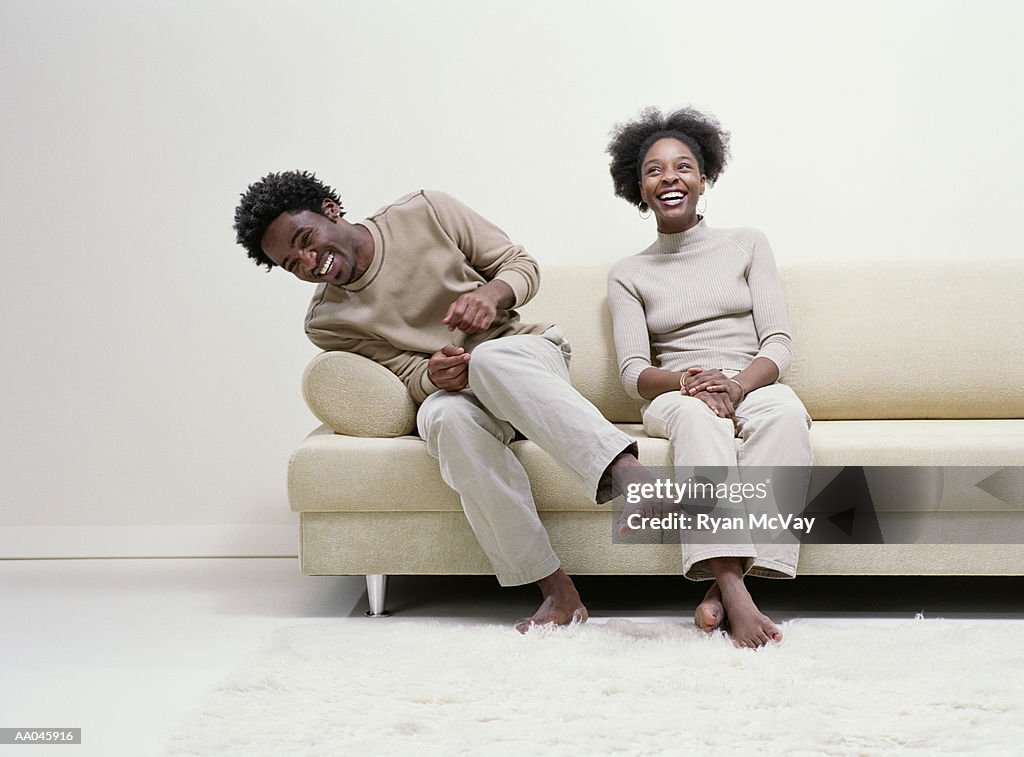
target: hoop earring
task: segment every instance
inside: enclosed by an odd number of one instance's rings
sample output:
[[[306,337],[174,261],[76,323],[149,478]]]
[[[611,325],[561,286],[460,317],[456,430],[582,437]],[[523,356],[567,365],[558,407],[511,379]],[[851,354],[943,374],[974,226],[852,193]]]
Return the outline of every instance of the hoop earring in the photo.
[[[697,205],[697,214],[702,215],[706,212],[707,206],[707,195],[701,195],[700,199]],[[702,200],[705,206],[702,209],[699,205]]]
[[[650,207],[645,204],[647,203],[641,202],[637,206],[638,213],[641,219],[647,220],[651,215],[651,211]]]

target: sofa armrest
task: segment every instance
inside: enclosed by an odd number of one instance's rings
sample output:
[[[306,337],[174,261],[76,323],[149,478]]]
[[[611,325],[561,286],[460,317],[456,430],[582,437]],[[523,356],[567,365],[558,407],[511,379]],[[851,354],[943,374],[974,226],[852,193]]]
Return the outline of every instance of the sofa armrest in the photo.
[[[388,369],[362,356],[347,352],[334,351],[321,353],[310,362],[302,376],[302,389],[304,400],[313,414],[337,433],[360,437],[395,437],[411,433],[416,427],[416,406],[402,381]]]

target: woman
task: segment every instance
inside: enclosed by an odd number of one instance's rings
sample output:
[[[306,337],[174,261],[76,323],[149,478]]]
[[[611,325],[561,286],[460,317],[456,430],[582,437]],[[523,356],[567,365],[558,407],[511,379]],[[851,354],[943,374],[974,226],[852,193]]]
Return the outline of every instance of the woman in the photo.
[[[657,239],[646,250],[618,262],[609,273],[608,296],[623,387],[631,396],[648,400],[642,415],[647,435],[670,439],[678,484],[681,471],[699,467],[738,474],[737,467],[802,466],[787,494],[775,490],[774,497],[805,497],[811,457],[809,434],[810,419],[794,391],[776,381],[792,361],[791,342],[783,298],[771,249],[765,236],[754,228],[714,229],[707,226],[696,207],[707,186],[715,182],[727,163],[729,135],[713,117],[688,107],[665,115],[650,107],[637,119],[615,127],[609,149],[615,193],[637,207],[643,217],[652,212],[657,224]],[[745,575],[779,578],[795,576],[799,545],[794,538],[783,544],[754,544],[733,538],[726,540],[683,530],[684,575],[691,580],[715,580],[695,614],[695,623],[708,633],[726,626],[736,646],[759,647],[782,638],[778,627],[758,609],[744,583]]]

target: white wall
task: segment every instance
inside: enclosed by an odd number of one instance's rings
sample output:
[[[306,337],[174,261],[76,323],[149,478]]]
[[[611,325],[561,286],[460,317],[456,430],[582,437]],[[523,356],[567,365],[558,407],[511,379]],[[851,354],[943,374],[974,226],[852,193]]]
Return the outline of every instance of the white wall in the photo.
[[[445,188],[496,221],[544,263],[607,262],[645,247],[654,231],[611,192],[604,151],[609,127],[649,104],[668,107],[691,103],[713,111],[734,134],[734,161],[708,199],[711,225],[756,225],[768,232],[780,261],[802,258],[1023,256],[1017,233],[1024,162],[1019,5],[1005,2],[538,2],[179,2],[1,0],[0,5],[0,122],[3,357],[0,555],[293,554],[294,518],[287,510],[284,469],[291,449],[316,423],[299,398],[299,373],[315,351],[301,333],[308,288],[280,273],[264,274],[234,245],[231,220],[238,194],[270,169],[311,168],[339,189],[353,218],[417,187]]]

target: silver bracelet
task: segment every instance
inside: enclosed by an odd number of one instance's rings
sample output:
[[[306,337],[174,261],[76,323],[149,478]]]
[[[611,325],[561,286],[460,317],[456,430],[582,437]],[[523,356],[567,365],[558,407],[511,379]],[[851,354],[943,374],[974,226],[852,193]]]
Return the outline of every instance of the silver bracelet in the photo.
[[[741,401],[744,399],[747,392],[746,391],[740,382],[733,378],[728,378],[728,380],[737,385],[741,390]]]

